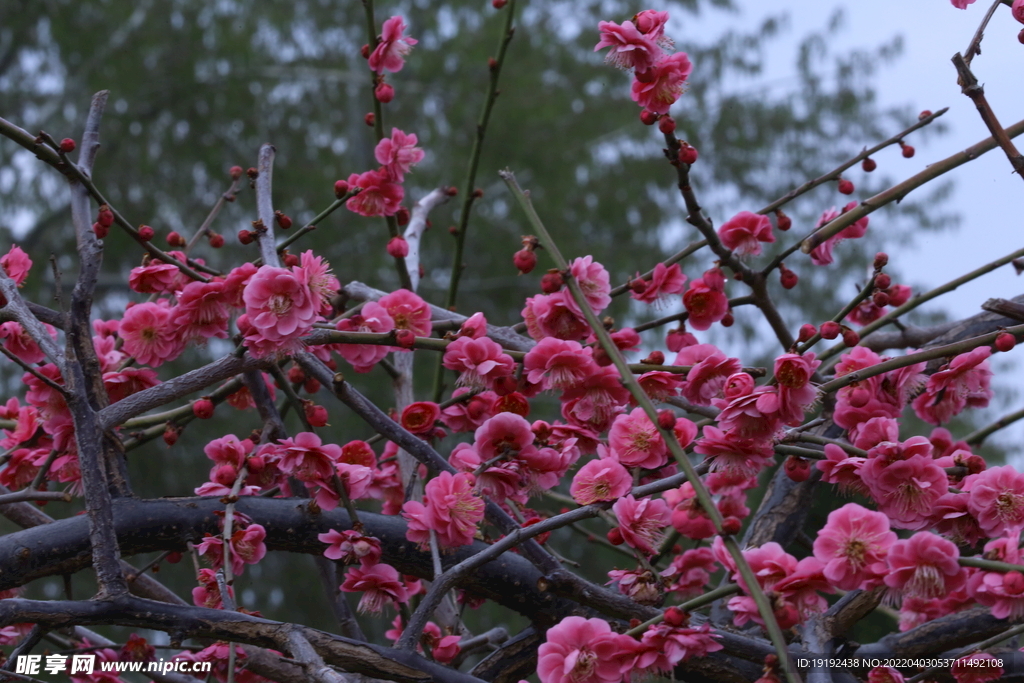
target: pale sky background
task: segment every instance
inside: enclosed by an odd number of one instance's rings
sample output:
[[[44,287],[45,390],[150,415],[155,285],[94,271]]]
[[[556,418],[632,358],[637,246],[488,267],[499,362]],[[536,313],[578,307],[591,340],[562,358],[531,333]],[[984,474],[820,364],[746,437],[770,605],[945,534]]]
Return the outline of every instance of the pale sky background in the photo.
[[[882,68],[874,80],[881,108],[908,104],[918,110],[950,108],[942,118],[949,131],[926,142],[918,136],[912,141],[918,153],[897,169],[888,169],[898,180],[990,136],[972,102],[960,92],[951,56],[966,49],[991,2],[981,0],[961,11],[946,0],[860,0],[851,3],[832,0],[789,0],[779,3],[739,2],[740,14],[712,12],[686,21],[685,31],[707,30],[711,36],[730,26],[753,27],[768,16],[789,15],[788,28],[783,39],[773,40],[765,80],[778,80],[794,70],[796,44],[809,32],[823,28],[837,9],[844,10],[844,26],[833,42],[835,52],[888,43],[896,34],[903,37],[903,55],[890,65]],[[943,176],[955,182],[954,194],[946,207],[962,215],[961,227],[919,236],[915,249],[894,253],[893,264],[915,292],[927,290],[1024,246],[1024,180],[1014,174],[1004,154],[998,149]],[[1024,47],[1016,38],[1023,26],[1012,19],[1006,6],[998,8],[986,32],[981,53],[971,65],[1004,128],[1024,118]],[[1024,280],[1008,265],[926,305],[921,310],[948,310],[959,319],[980,312],[980,305],[990,297],[1010,298],[1024,292]],[[1024,344],[1008,355],[1015,363],[999,357],[994,387],[998,393],[1016,392],[1015,410],[1024,400]],[[1015,453],[1014,464],[1024,468],[1024,421],[999,433],[997,441]],[[990,408],[985,418],[996,419],[1006,410]],[[1016,143],[1024,148],[1024,135]]]

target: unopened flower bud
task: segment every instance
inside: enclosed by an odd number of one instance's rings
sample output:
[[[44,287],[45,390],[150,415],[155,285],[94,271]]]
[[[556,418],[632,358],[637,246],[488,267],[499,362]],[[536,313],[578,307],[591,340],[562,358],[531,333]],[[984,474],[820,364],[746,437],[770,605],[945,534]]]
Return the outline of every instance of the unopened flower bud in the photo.
[[[105,226],[98,222],[97,222],[92,225],[93,231],[98,239],[105,239],[109,233],[109,228]]]
[[[345,180],[337,180],[334,185],[334,192],[337,198],[340,199],[348,193],[349,189],[349,183]]]
[[[679,151],[679,161],[688,165],[695,163],[699,155],[697,149],[685,142],[683,142]]]
[[[285,267],[296,267],[300,265],[300,257],[294,254],[287,253],[282,256],[282,261]]]
[[[246,170],[246,174],[250,181],[255,181],[259,174],[258,169],[254,167],[251,167]]]
[[[531,250],[523,248],[515,253],[513,259],[514,264],[521,274],[528,274],[535,268],[537,260],[536,254]]]
[[[792,225],[792,219],[781,210],[775,210],[777,227],[781,231],[788,231]]]
[[[1024,592],[1024,576],[1018,571],[1009,571],[1003,577],[1003,588],[1007,594],[1017,596]]]
[[[195,416],[200,419],[209,419],[213,417],[215,407],[213,401],[208,397],[203,397],[193,403],[192,408]]]
[[[492,7],[499,10],[503,8],[507,4],[508,0],[492,0]]]
[[[851,348],[857,346],[861,340],[858,333],[851,329],[847,328],[842,332],[843,341],[846,346]]]
[[[734,315],[730,309],[721,320],[721,326],[728,328],[732,326],[735,322]]]
[[[827,340],[832,340],[837,338],[841,332],[841,326],[839,323],[832,321],[825,321],[820,327],[820,333],[822,337]]]
[[[241,166],[234,165],[229,170],[229,175],[232,180],[239,180],[244,172]]]
[[[1024,29],[1022,29],[1018,34],[1018,41],[1022,44],[1024,44]]]
[[[518,382],[514,376],[508,375],[495,379],[492,385],[493,390],[497,395],[502,397],[512,395],[518,388]]]
[[[114,214],[108,205],[104,204],[98,208],[97,222],[108,228],[114,224]]]
[[[176,231],[172,231],[167,235],[166,240],[168,245],[172,247],[185,247],[187,243],[183,237],[178,233]]]
[[[311,377],[307,378],[303,384],[303,389],[309,394],[316,394],[320,390],[321,386],[320,382],[316,379]]]
[[[65,138],[61,140],[59,145],[60,149],[63,153],[68,154],[72,153],[76,147],[76,143],[74,139],[69,138]]]
[[[798,283],[799,279],[798,275],[784,266],[780,266],[780,282],[783,288],[788,290],[794,288]]]
[[[873,172],[877,167],[877,163],[869,157],[862,160],[862,167],[863,171],[868,172]]]
[[[402,348],[408,349],[412,349],[415,344],[416,335],[412,330],[406,329],[400,329],[395,332],[396,345]]]
[[[996,349],[1001,352],[1007,352],[1013,349],[1016,344],[1016,338],[1011,334],[1005,331],[997,335],[994,344]]]
[[[648,126],[653,125],[658,122],[659,117],[655,113],[645,109],[641,111],[640,115],[640,119],[643,124]]]
[[[152,240],[155,235],[155,232],[153,228],[147,225],[141,225],[138,230],[140,238],[146,241]]]
[[[674,429],[677,417],[674,412],[666,409],[658,412],[658,425],[665,430],[670,430]]]
[[[784,464],[784,469],[786,474],[792,481],[799,482],[806,481],[810,475],[810,462],[806,459],[791,455],[786,460]]]
[[[889,295],[884,291],[876,291],[872,296],[872,301],[876,307],[883,308],[889,305],[890,301]]]
[[[238,232],[238,238],[241,244],[246,245],[251,244],[255,240],[255,236],[250,230],[243,229]]]
[[[888,257],[887,253],[883,252],[877,252],[874,258],[873,266],[875,270],[880,270],[885,267],[888,263]]]
[[[209,232],[208,237],[209,244],[214,248],[219,248],[223,247],[225,241],[223,236],[217,233]]]
[[[855,188],[853,183],[847,179],[840,179],[838,183],[838,191],[842,194],[849,195],[853,193]]]
[[[163,439],[167,446],[173,446],[177,441],[180,434],[180,429],[168,423],[163,434]]]
[[[323,427],[328,425],[328,413],[324,406],[314,404],[311,400],[304,403],[304,412],[308,423],[313,427]]]
[[[391,102],[394,98],[395,93],[392,85],[382,82],[375,87],[374,94],[375,98],[380,102],[386,104]]]
[[[600,347],[594,347],[592,357],[597,365],[601,367],[607,367],[612,365],[613,363],[612,359],[604,349]]]
[[[689,621],[689,615],[678,608],[679,607],[672,606],[665,610],[664,615],[664,621],[669,625],[675,627],[680,627],[686,625]]]
[[[901,141],[900,145],[902,152],[902,156],[905,158],[912,158],[915,154],[915,148]]]
[[[658,350],[654,350],[646,358],[641,361],[642,364],[655,365],[663,365],[665,362],[665,357],[664,353]]]
[[[617,526],[607,532],[607,540],[613,545],[618,546],[624,544],[624,539],[622,535],[621,531]]]
[[[560,272],[556,271],[546,273],[541,279],[541,290],[546,294],[552,294],[560,290],[564,284],[564,280]]]
[[[931,111],[926,109],[927,110],[922,110],[919,114],[919,120],[922,120],[931,116],[932,116],[932,112]]]
[[[669,116],[662,116],[658,123],[660,132],[667,135],[673,133],[676,128],[676,124],[673,118]]]
[[[367,43],[360,47],[360,55],[365,59],[369,59],[371,52],[370,47]]]
[[[287,374],[288,381],[294,384],[299,384],[305,381],[306,376],[301,367],[296,366],[292,366],[289,370]]]
[[[734,516],[728,516],[723,520],[722,527],[722,533],[725,535],[736,535],[741,531],[742,525],[742,521],[738,518]]]
[[[391,238],[386,247],[388,254],[395,258],[405,258],[409,252],[409,247],[407,241],[401,235]]]
[[[641,294],[646,291],[648,284],[645,280],[641,278],[637,278],[630,282],[630,287],[633,292],[637,294]]]
[[[279,210],[274,211],[275,221],[279,227],[283,230],[288,230],[292,225],[292,219],[288,216]]]
[[[364,117],[364,122],[367,126],[372,127],[375,125],[375,114],[372,112],[368,112]]]
[[[399,227],[403,227],[408,224],[411,216],[409,209],[403,206],[399,208],[395,215],[396,220]],[[428,225],[429,228],[429,222]]]
[[[483,197],[484,196],[484,192],[481,188],[477,188],[473,190],[472,195],[471,195],[473,199],[479,199]]]
[[[809,341],[818,332],[814,325],[808,323],[801,326],[798,337],[798,342],[803,343]]]
[[[874,277],[874,287],[880,290],[884,290],[889,288],[891,284],[891,278],[888,274],[880,273]]]

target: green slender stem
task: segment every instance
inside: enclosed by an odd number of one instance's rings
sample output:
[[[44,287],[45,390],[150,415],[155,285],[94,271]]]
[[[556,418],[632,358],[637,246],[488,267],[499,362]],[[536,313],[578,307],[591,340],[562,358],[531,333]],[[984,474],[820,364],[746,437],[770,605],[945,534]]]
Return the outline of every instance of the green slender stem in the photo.
[[[843,449],[847,454],[857,457],[868,457],[867,451],[856,447],[849,443],[805,432],[798,432],[790,438],[783,437],[783,443],[794,442],[812,443],[822,445],[834,445]]]
[[[958,562],[961,566],[968,567],[973,567],[990,571],[1004,573],[1015,571],[1020,573],[1024,573],[1024,566],[976,557],[959,557]]]
[[[727,584],[692,599],[677,606],[678,609],[684,612],[690,612],[721,598],[730,596],[740,592],[740,587],[735,584]],[[664,613],[663,613],[626,632],[626,635],[634,637],[641,636],[650,627],[656,625],[664,620]]]
[[[968,435],[964,440],[968,445],[975,446],[981,446],[988,437],[995,432],[1000,430],[1021,419],[1024,418],[1024,409],[1021,409],[1000,418],[994,422]]]
[[[734,537],[723,533],[723,519],[712,498],[674,434],[665,430],[659,425],[657,409],[630,371],[618,348],[589,305],[578,283],[569,271],[568,264],[533,207],[532,203],[520,187],[510,171],[502,171],[500,175],[526,214],[541,243],[551,256],[564,276],[569,289],[603,348],[618,369],[622,383],[629,391],[656,428],[690,482],[703,509],[716,528],[757,606],[781,665],[790,683],[800,683],[800,678],[790,659],[784,635],[776,619],[771,605]],[[714,245],[709,237],[709,244]]]
[[[800,458],[816,460],[821,460],[826,457],[823,452],[811,449],[781,444],[776,444],[774,447],[775,452],[784,455],[791,456],[795,456]]]

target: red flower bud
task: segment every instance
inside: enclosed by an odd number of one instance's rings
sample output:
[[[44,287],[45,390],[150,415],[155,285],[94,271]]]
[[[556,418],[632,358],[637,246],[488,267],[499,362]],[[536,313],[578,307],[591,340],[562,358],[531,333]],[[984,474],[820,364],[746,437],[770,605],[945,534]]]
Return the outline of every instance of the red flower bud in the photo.
[[[513,259],[514,264],[521,274],[528,274],[535,268],[537,260],[536,254],[531,250],[523,249],[515,252]]]
[[[499,10],[503,8],[507,4],[508,0],[492,0],[492,7]]]
[[[683,142],[679,151],[679,161],[688,165],[695,163],[699,155],[697,149],[685,142]]]
[[[477,188],[473,190],[472,195],[471,195],[473,199],[479,199],[483,197],[484,196],[484,192],[481,188]]]
[[[671,626],[676,627],[680,627],[686,625],[689,621],[689,615],[678,608],[678,607],[673,606],[666,609],[664,613],[664,621]]]
[[[620,529],[617,527],[608,531],[607,536],[607,540],[613,545],[618,546],[624,544],[624,539]]]
[[[780,282],[783,288],[788,290],[793,288],[798,284],[799,278],[796,273],[795,273],[784,266],[780,266]]]
[[[217,233],[210,232],[208,235],[208,240],[211,247],[216,248],[221,248],[224,244],[224,237]]]
[[[780,231],[788,231],[792,225],[792,219],[781,210],[775,210],[777,226]]]
[[[294,384],[300,384],[304,382],[306,378],[304,371],[299,366],[292,366],[287,373],[288,381]]]
[[[242,167],[235,165],[230,168],[229,173],[232,180],[236,180],[240,179],[244,171],[243,171]]]
[[[172,247],[185,247],[187,243],[185,239],[181,235],[175,231],[171,231],[167,236],[166,240],[168,245]]]
[[[371,52],[369,44],[364,44],[360,49],[360,55],[365,59],[369,59]]]
[[[306,392],[310,394],[316,394],[320,390],[321,386],[320,382],[314,378],[307,378],[303,384],[303,387]]]
[[[728,516],[723,520],[722,527],[722,533],[725,535],[736,535],[741,531],[742,525],[742,521],[738,518],[734,516]]]
[[[600,347],[594,347],[592,356],[595,362],[598,366],[605,367],[611,366],[613,363],[612,359],[604,349]]]
[[[875,306],[882,308],[889,305],[890,301],[889,295],[884,291],[876,291],[872,296],[872,300]]]
[[[163,439],[167,446],[173,446],[177,441],[180,434],[180,429],[168,423],[163,434]]]
[[[843,330],[842,336],[844,344],[848,347],[854,347],[858,345],[860,341],[859,333],[851,329],[847,328]]]
[[[817,330],[814,325],[808,323],[801,326],[798,337],[798,341],[802,343],[809,341],[817,332]]]
[[[809,460],[790,455],[786,460],[784,464],[784,469],[788,477],[795,482],[802,482],[807,480],[810,475],[810,465]]]
[[[1001,352],[1007,352],[1013,349],[1016,344],[1016,338],[1011,334],[1005,331],[997,335],[994,344],[996,349]]]
[[[390,84],[381,82],[375,89],[374,94],[375,98],[380,102],[386,104],[391,102],[394,98],[395,93],[393,88]]]
[[[874,160],[870,158],[865,158],[862,162],[862,167],[863,171],[868,172],[872,172],[877,169],[877,164]]]
[[[340,199],[348,193],[349,189],[349,185],[347,181],[343,180],[337,180],[334,185],[334,192],[337,198]]]
[[[1023,29],[1019,32],[1018,37],[1018,41],[1022,44],[1024,44],[1024,29]]]
[[[396,220],[399,227],[404,227],[409,223],[410,217],[410,213],[409,209],[403,206],[399,208],[395,215]]]
[[[900,144],[902,152],[902,156],[905,158],[912,158],[915,154],[915,149],[913,146],[905,144],[901,140]]]
[[[97,216],[97,222],[106,227],[112,226],[114,222],[114,214],[108,205],[105,204],[101,206],[100,205]]]
[[[68,154],[72,153],[76,148],[76,143],[74,139],[69,138],[65,138],[61,140],[59,145],[60,149],[63,153]]]
[[[541,280],[541,290],[546,294],[552,294],[560,290],[564,284],[564,280],[562,276],[558,271],[546,273]]]
[[[645,109],[641,111],[640,115],[640,119],[643,124],[649,126],[653,125],[658,122],[659,116],[653,112],[649,111]]]
[[[730,309],[721,320],[721,326],[728,328],[732,326],[735,322],[734,315]]]
[[[288,230],[292,225],[292,219],[288,216],[279,210],[274,211],[275,221],[279,227],[283,230]]]
[[[289,267],[296,267],[300,265],[300,257],[294,254],[287,253],[283,255],[282,259],[284,266]]]
[[[453,197],[458,195],[458,188],[454,186],[448,186],[443,188],[444,193],[449,197]]]
[[[304,410],[306,419],[312,427],[323,427],[328,425],[328,414],[325,407],[315,404],[310,401],[305,403]]]
[[[838,183],[838,191],[843,194],[848,195],[852,194],[855,188],[853,183],[847,179],[840,179]]]
[[[494,386],[495,392],[500,396],[493,402],[492,409],[493,413],[510,412],[519,415],[524,418],[529,415],[530,410],[530,406],[525,396],[517,391],[505,391],[510,387],[514,389],[517,383],[513,376],[505,376],[495,381]]]
[[[665,357],[664,353],[658,350],[654,350],[645,358],[640,362],[644,364],[655,365],[664,365],[665,361]]]
[[[402,348],[411,349],[414,347],[416,337],[414,332],[412,330],[404,329],[396,330],[395,336],[396,340],[396,345]]]
[[[138,230],[140,238],[146,241],[152,240],[155,235],[155,232],[153,228],[147,225],[141,225]]]
[[[250,167],[245,172],[250,181],[255,181],[259,174],[258,170],[254,167]]]
[[[496,394],[501,397],[505,397],[517,391],[518,385],[518,381],[512,375],[508,375],[495,379],[493,382],[493,389]]]
[[[888,289],[891,284],[891,277],[887,274],[883,273],[879,273],[874,280],[874,285],[877,289],[882,290]]]
[[[919,116],[919,120],[922,120],[931,116],[932,112],[929,110],[924,110],[920,112]]]
[[[93,231],[98,239],[105,239],[109,232],[109,228],[105,226],[98,222],[95,222],[92,227]]]
[[[820,333],[822,337],[827,340],[832,340],[837,338],[841,332],[841,327],[839,323],[832,321],[825,321],[820,327]]]
[[[241,244],[246,245],[251,244],[255,240],[255,236],[250,230],[243,229],[238,232],[238,238]]]
[[[658,123],[660,132],[667,135],[673,133],[676,128],[676,124],[673,118],[669,116],[662,116]]]
[[[215,406],[209,397],[203,397],[193,403],[192,408],[195,416],[200,419],[209,419],[213,417]]]
[[[658,412],[658,425],[665,430],[672,430],[674,427],[677,419],[674,412],[666,409]]]
[[[407,241],[400,235],[392,238],[387,245],[387,250],[388,254],[395,258],[403,258],[407,256],[409,252],[409,247]]]
[[[372,111],[364,116],[364,121],[367,126],[372,127],[375,125],[375,115]]]

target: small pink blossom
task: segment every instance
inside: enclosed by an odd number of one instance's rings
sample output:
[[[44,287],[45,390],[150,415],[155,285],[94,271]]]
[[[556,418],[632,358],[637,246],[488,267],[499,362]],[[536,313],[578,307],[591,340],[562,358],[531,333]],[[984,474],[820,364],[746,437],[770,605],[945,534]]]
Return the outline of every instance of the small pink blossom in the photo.
[[[671,523],[674,529],[684,536],[694,540],[708,538],[715,535],[716,529],[713,523],[701,505],[690,482],[686,482],[677,489],[667,491],[663,494],[666,501],[673,507]]]
[[[932,511],[939,498],[947,492],[948,480],[944,471],[929,455],[917,454],[890,462],[880,456],[869,458],[859,470],[859,475],[881,511],[889,517],[897,528],[918,530],[928,526]]]
[[[657,428],[646,415],[643,409],[638,407],[628,414],[622,414],[616,417],[609,432],[609,448],[613,457],[626,467],[642,467],[648,469],[656,469],[666,464],[668,457],[667,447]]]
[[[957,683],[986,683],[997,680],[1002,677],[1004,670],[1000,663],[1002,661],[990,654],[982,652],[969,655],[958,659],[952,664],[950,671]]]
[[[969,5],[973,4],[976,0],[951,0],[951,4],[955,7],[959,9],[966,9]]]
[[[992,374],[988,361],[992,351],[988,346],[982,346],[957,356],[949,364],[929,378],[924,392],[913,401],[914,412],[922,419],[934,425],[944,423],[968,407],[987,407],[993,393],[990,387],[990,381]]]
[[[607,21],[601,21],[598,25],[600,40],[593,51],[598,51],[607,47],[611,48],[606,58],[607,62],[619,68],[645,72],[653,66],[656,59],[661,56],[662,52],[655,39],[640,32],[633,22],[625,21],[621,25]]]
[[[704,658],[711,652],[722,650],[724,646],[714,639],[721,636],[713,633],[711,626],[708,622],[696,627],[685,626],[672,626],[664,621],[651,627],[643,634],[641,642],[643,648],[637,659],[636,668],[663,673],[671,672],[679,662],[692,658]]]
[[[514,457],[528,449],[532,449],[535,438],[529,422],[519,415],[508,412],[503,412],[495,415],[482,424],[476,431],[474,435],[474,447],[479,455],[484,460],[491,460],[502,455]]]
[[[615,500],[629,493],[632,487],[632,478],[627,469],[617,461],[611,458],[590,460],[575,474],[570,488],[570,492],[574,500],[581,505],[588,505],[594,502]]]
[[[157,303],[141,303],[131,307],[125,312],[119,327],[119,336],[124,340],[124,350],[142,364],[157,367],[177,357],[183,349],[183,344],[177,330],[171,323],[171,310]]]
[[[346,208],[362,216],[392,216],[397,212],[404,197],[404,189],[402,185],[392,181],[385,169],[367,171],[361,174],[351,174],[347,181],[350,187],[359,188],[360,192],[346,201]]]
[[[717,569],[713,554],[709,548],[701,547],[685,551],[673,557],[668,567],[661,573],[662,577],[670,581],[668,590],[675,592],[683,599],[693,597],[702,593],[711,576]]]
[[[578,342],[558,339],[554,337],[544,337],[524,357],[524,368],[530,383],[539,384],[545,389],[567,389],[580,382],[597,369],[593,356],[592,347],[582,347]]]
[[[979,474],[973,479],[967,504],[968,509],[984,533],[991,538],[1005,534],[1015,534],[1024,528],[1024,474],[1017,472],[1011,465],[990,468]]]
[[[562,290],[549,295],[538,295],[528,298],[522,313],[528,332],[532,338],[538,341],[548,336],[566,340],[579,340],[584,338],[590,333],[590,329],[568,291]]]
[[[399,289],[380,298],[378,303],[384,307],[394,322],[394,328],[400,330],[410,330],[418,337],[429,337],[431,333],[431,310],[429,305],[415,293],[405,289]]]
[[[6,255],[0,258],[0,264],[5,272],[16,284],[19,287],[23,286],[32,265],[32,261],[26,252],[16,245],[13,245]]]
[[[562,414],[565,419],[579,426],[589,428],[596,432],[604,431],[610,427],[613,419],[621,407],[628,403],[630,396],[629,392],[622,384],[617,370],[613,367],[603,367],[589,375],[584,381],[566,390],[562,396]]]
[[[409,598],[409,594],[402,582],[396,569],[389,564],[379,563],[369,566],[353,566],[348,569],[340,589],[344,592],[363,592],[358,607],[359,612],[377,614],[381,612],[384,606],[390,604],[397,608],[399,603],[405,603]]]
[[[370,301],[364,304],[358,313],[350,317],[339,320],[336,326],[336,330],[375,333],[387,333],[395,329],[395,323],[386,309],[377,302]],[[390,347],[378,344],[343,344],[339,343],[331,347],[343,358],[352,365],[357,373],[367,373],[390,352]]]
[[[687,277],[682,273],[678,263],[667,266],[663,263],[657,263],[654,268],[650,279],[642,281],[645,287],[639,291],[634,287],[631,292],[631,297],[635,300],[650,304],[655,304],[671,295],[682,293]],[[640,281],[639,273],[633,283]]]
[[[643,108],[656,114],[667,114],[670,108],[681,96],[685,89],[686,81],[692,69],[692,65],[686,53],[681,52],[661,57],[648,71],[636,74],[631,90],[631,98]]]
[[[453,548],[468,545],[472,542],[484,513],[484,501],[473,493],[474,480],[472,475],[467,473],[452,474],[448,472],[442,472],[425,486],[426,506],[412,500],[404,505],[403,514],[410,523],[406,536],[413,542],[424,543],[429,540],[429,534],[423,534],[431,529],[437,533],[439,543],[444,547]]]
[[[176,334],[185,340],[196,340],[204,342],[211,337],[227,338],[228,330],[229,310],[223,299],[224,282],[214,281],[206,283],[196,281],[188,284],[183,290],[176,292],[177,305],[171,309],[170,323],[176,328]]]
[[[707,330],[713,323],[721,321],[729,310],[728,300],[724,292],[725,278],[721,270],[716,267],[706,271],[700,279],[691,281],[689,288],[683,297],[684,305],[688,313],[688,321],[693,328],[700,331]]]
[[[327,532],[318,535],[318,540],[330,546],[322,553],[329,559],[341,561],[347,564],[352,564],[358,562],[364,566],[370,566],[378,563],[382,553],[380,541],[373,537],[364,536],[360,532],[352,530],[339,531],[332,529]]]
[[[663,535],[662,530],[671,523],[671,513],[665,501],[660,499],[644,498],[638,501],[631,494],[618,499],[612,508],[619,525],[619,529],[626,544],[649,556],[656,554]]]
[[[829,514],[827,523],[818,533],[813,545],[814,556],[824,564],[824,576],[832,584],[842,590],[869,589],[881,584],[886,572],[885,556],[897,537],[890,529],[888,520],[884,514],[868,510],[854,503],[850,503]]]
[[[380,40],[368,59],[370,69],[380,74],[385,70],[397,73],[403,68],[406,56],[418,41],[410,37],[403,35],[406,26],[403,18],[399,16],[392,16],[383,23]]]
[[[866,234],[869,218],[865,216],[826,240],[812,251],[810,255],[812,262],[816,265],[829,265],[834,261],[833,250],[837,244],[845,239],[859,239]],[[839,216],[840,212],[833,207],[823,213],[815,227],[819,229]],[[856,202],[850,202],[843,208],[842,214],[858,206]]]
[[[457,432],[466,432],[473,431],[480,426],[493,415],[493,408],[494,402],[497,397],[493,392],[486,391],[476,394],[468,400],[455,403],[442,410],[441,419],[442,423],[451,430]],[[452,394],[453,398],[472,391],[464,386],[454,390]]]
[[[623,662],[618,656],[624,647],[631,647],[623,641],[637,642],[631,638],[614,633],[608,623],[600,618],[586,619],[575,616],[565,618],[558,624],[547,630],[545,642],[538,649],[537,674],[542,683],[619,683],[631,667],[632,662]]]
[[[128,367],[119,372],[105,372],[102,377],[104,386],[111,403],[115,403],[131,395],[155,386],[160,383],[156,373],[148,368]]]
[[[318,317],[319,303],[310,289],[305,271],[299,268],[289,269],[263,265],[246,285],[243,295],[249,329],[245,334],[245,343],[251,355],[258,358],[295,352],[302,348],[301,338],[309,332]]]
[[[20,323],[11,321],[0,324],[0,336],[6,349],[26,363],[35,364],[45,360],[45,355],[30,335],[25,332]],[[56,329],[47,324],[43,324],[52,339],[56,342]]]
[[[459,372],[458,385],[476,389],[493,388],[496,381],[504,377],[511,376],[516,366],[511,357],[504,353],[501,346],[489,338],[483,337],[476,339],[469,337],[461,337],[448,344],[443,357],[443,367]]]
[[[703,428],[703,437],[696,442],[694,450],[710,460],[710,471],[715,472],[732,472],[745,477],[753,476],[771,464],[774,454],[771,443],[761,440],[744,438],[736,434],[708,425]]]
[[[967,578],[966,570],[958,564],[959,550],[955,544],[929,532],[919,532],[905,540],[897,540],[890,548],[887,557],[889,571],[883,581],[896,595],[929,598],[941,597],[963,587]]]
[[[134,268],[130,271],[129,285],[132,290],[141,293],[173,293],[179,284],[179,270],[177,266],[157,260],[153,260],[147,265]]]
[[[611,290],[609,272],[599,263],[594,261],[590,255],[577,258],[571,262],[569,269],[583,293],[588,305],[594,313],[598,314],[606,308],[611,302],[610,290]],[[566,305],[582,317],[582,311],[570,295],[566,300]]]
[[[310,249],[301,254],[300,261],[300,267],[305,272],[310,291],[314,300],[318,306],[318,313],[325,316],[330,315],[332,308],[330,301],[338,292],[340,288],[340,282],[332,274],[330,266],[326,260],[319,256],[314,255]]]
[[[407,134],[397,128],[393,128],[391,138],[382,138],[377,145],[374,152],[376,160],[384,167],[390,180],[400,184],[404,179],[405,174],[409,172],[412,166],[420,162],[424,157],[424,151],[416,146],[418,139],[415,134]]]
[[[762,250],[761,243],[773,243],[775,239],[771,222],[767,216],[753,213],[748,211],[742,211],[721,225],[718,230],[718,235],[724,246],[741,256],[759,256]]]
[[[737,359],[728,357],[712,344],[697,344],[683,347],[677,355],[673,365],[691,366],[682,389],[682,396],[695,405],[709,406],[714,398],[721,396],[726,379],[741,370],[741,362]]]

